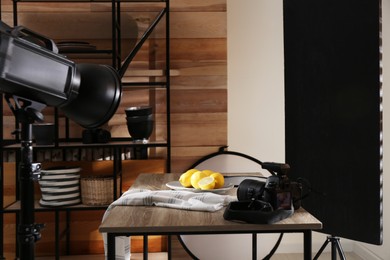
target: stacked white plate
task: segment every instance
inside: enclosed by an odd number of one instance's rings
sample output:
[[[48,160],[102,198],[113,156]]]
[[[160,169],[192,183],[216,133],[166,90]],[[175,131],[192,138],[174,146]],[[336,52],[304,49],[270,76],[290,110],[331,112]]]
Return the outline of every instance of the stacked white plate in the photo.
[[[80,186],[80,174],[81,168],[54,168],[46,170],[41,170],[41,178],[39,181],[42,197],[39,202],[41,206],[51,207],[66,206],[75,205],[81,203]]]

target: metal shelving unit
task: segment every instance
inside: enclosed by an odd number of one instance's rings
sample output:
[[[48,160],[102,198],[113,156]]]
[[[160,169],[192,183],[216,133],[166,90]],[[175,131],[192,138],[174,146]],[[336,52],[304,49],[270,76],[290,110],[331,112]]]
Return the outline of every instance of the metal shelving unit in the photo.
[[[163,3],[164,7],[139,40],[129,55],[131,59],[135,56],[156,25],[160,22],[161,19],[165,19],[165,56],[165,66],[162,73],[164,80],[157,82],[153,80],[149,80],[149,82],[122,82],[123,92],[127,92],[129,88],[134,89],[165,89],[166,93],[166,118],[167,122],[166,133],[166,140],[158,141],[151,141],[145,144],[132,142],[132,138],[113,138],[109,143],[101,144],[83,144],[80,138],[69,138],[69,120],[66,118],[65,131],[65,138],[59,138],[58,112],[55,108],[56,137],[58,137],[52,146],[33,146],[36,151],[43,149],[64,149],[94,147],[110,147],[113,151],[113,175],[115,180],[117,175],[121,175],[122,166],[121,151],[124,147],[147,149],[150,148],[162,147],[166,149],[167,172],[170,172],[171,153],[170,108],[170,46],[169,41],[170,37],[169,26],[169,0],[147,0],[143,1],[125,0],[17,0],[13,0],[14,26],[18,25],[18,5],[22,3],[47,3],[51,2],[72,3],[84,3],[88,2],[99,3],[111,3],[112,43],[112,50],[97,50],[85,53],[75,52],[66,55],[99,55],[111,58],[113,67],[119,71],[122,65],[121,41],[121,3],[125,2],[130,3]],[[70,213],[72,211],[105,210],[106,206],[88,206],[80,204],[76,206],[48,208],[42,207],[36,201],[34,210],[37,212],[54,212],[55,216],[55,259],[60,259],[60,248],[59,243],[62,235],[60,231],[59,223],[60,219],[60,212],[66,212],[66,229],[69,229]],[[5,140],[3,130],[4,122],[3,116],[0,121],[0,146],[1,144],[0,155],[1,164],[0,171],[0,185],[4,188],[4,167],[3,152],[10,151],[18,151],[20,144],[18,133],[15,135],[15,139],[9,139]],[[17,215],[20,210],[20,203],[18,200],[18,188],[16,188],[16,201],[10,205],[4,205],[4,189],[2,189],[0,203],[1,211],[0,220],[1,224],[0,229],[2,240],[3,241],[4,231],[4,219],[3,214],[9,213],[13,213]],[[3,242],[0,244],[0,259],[4,259],[4,247]],[[69,238],[67,230],[66,233],[66,251],[69,252]],[[114,199],[116,198],[118,187],[114,180]],[[3,100],[1,98],[0,109],[3,110]],[[18,177],[15,173],[15,183],[18,183]],[[18,129],[18,122],[15,122],[15,128]],[[18,168],[18,162],[15,167]]]

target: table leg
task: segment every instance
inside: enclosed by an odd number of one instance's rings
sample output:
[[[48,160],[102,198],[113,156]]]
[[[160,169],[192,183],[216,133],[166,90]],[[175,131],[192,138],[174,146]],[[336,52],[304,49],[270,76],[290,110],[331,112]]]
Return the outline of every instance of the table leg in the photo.
[[[107,260],[115,260],[115,235],[111,233],[107,233]]]
[[[143,259],[146,260],[148,259],[148,236],[146,235],[144,235],[143,242]]]
[[[307,230],[303,232],[304,238],[304,260],[311,260],[312,250],[312,234],[311,230]]]
[[[252,259],[255,260],[257,259],[257,233],[252,233]]]
[[[172,249],[171,251],[172,243],[172,237],[171,235],[167,235],[168,242],[167,244],[168,250],[167,255],[168,253],[168,260],[171,260],[172,258]]]
[[[70,226],[71,228],[70,224],[71,220],[70,218],[71,214],[70,215],[70,210],[66,210],[65,213],[66,211],[66,228],[65,226],[66,234],[66,255],[70,255]]]
[[[55,212],[55,259],[58,260],[59,260],[59,253],[60,249],[59,245],[60,241],[59,228],[59,213],[57,209]]]

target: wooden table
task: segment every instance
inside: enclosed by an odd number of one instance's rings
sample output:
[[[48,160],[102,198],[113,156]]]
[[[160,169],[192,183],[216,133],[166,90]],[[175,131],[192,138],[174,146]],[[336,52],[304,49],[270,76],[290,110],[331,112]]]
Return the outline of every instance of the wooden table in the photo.
[[[214,212],[204,212],[180,210],[160,207],[146,206],[115,206],[99,227],[99,231],[103,233],[107,233],[108,249],[107,251],[108,259],[115,259],[115,236],[127,236],[140,235],[144,236],[153,235],[172,235],[197,234],[253,234],[252,238],[253,242],[252,251],[253,259],[256,259],[256,233],[303,233],[304,255],[305,260],[311,259],[312,249],[311,232],[322,228],[322,223],[302,208],[296,211],[293,216],[273,224],[251,224],[228,221],[223,218],[224,209]],[[178,180],[179,174],[141,174],[136,180],[132,188],[143,188],[156,190],[163,189],[167,189],[166,183],[173,180]],[[144,258],[147,259],[147,250],[144,250]],[[230,191],[232,195],[235,195],[235,189]],[[170,260],[170,249],[168,249],[168,257]]]

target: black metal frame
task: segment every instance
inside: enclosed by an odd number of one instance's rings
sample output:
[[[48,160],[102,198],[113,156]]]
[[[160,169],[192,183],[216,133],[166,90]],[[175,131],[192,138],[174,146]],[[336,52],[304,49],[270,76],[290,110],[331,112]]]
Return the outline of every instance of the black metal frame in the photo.
[[[159,232],[141,233],[139,232],[107,233],[107,260],[115,260],[115,237],[120,236],[144,236],[144,242],[143,259],[146,260],[148,259],[147,241],[147,237],[153,235],[168,235],[168,259],[172,259],[171,246],[171,235],[196,235],[219,234],[252,234],[252,259],[255,260],[257,259],[257,241],[256,235],[262,233],[303,233],[303,237],[304,247],[303,251],[304,255],[304,260],[311,260],[312,250],[312,230],[309,229],[303,230],[296,229],[298,230],[275,230],[255,231],[257,232],[249,231],[229,231],[207,232]]]
[[[202,163],[212,158],[222,155],[232,155],[244,158],[256,163],[261,167],[263,168],[263,162],[249,155],[240,152],[232,151],[227,150],[228,146],[223,146],[218,149],[218,151],[207,155],[201,158],[191,165],[188,169],[191,169],[196,168]],[[279,246],[282,239],[284,235],[284,233],[280,233],[279,237],[273,248],[270,251],[264,259],[265,260],[269,260],[272,256],[276,251]],[[180,243],[184,249],[193,259],[198,259],[186,245],[181,236],[177,236],[178,239]],[[257,233],[253,233],[252,236],[252,245],[257,245]],[[255,260],[255,258],[257,254],[257,246],[252,246],[252,254]],[[275,174],[271,171],[270,172],[271,174]]]
[[[115,138],[108,144],[98,144],[102,147],[114,147],[114,160],[113,165],[114,179],[117,179],[117,173],[121,174],[121,170],[122,166],[121,161],[120,150],[124,147],[131,147],[134,149],[153,147],[166,147],[167,151],[167,171],[170,172],[171,166],[171,149],[170,145],[171,141],[170,118],[170,47],[169,12],[170,8],[169,4],[169,0],[163,0],[160,2],[165,2],[165,7],[156,18],[159,20],[165,15],[166,29],[166,49],[165,82],[135,83],[123,84],[134,87],[138,86],[145,87],[152,87],[165,86],[166,92],[167,111],[166,115],[167,123],[167,138],[166,142],[150,142],[146,144],[131,143],[131,138]],[[66,252],[69,252],[69,236],[70,224],[70,211],[99,210],[107,208],[103,206],[78,206],[55,208],[35,209],[33,204],[32,209],[28,210],[30,213],[46,211],[55,213],[55,259],[59,259],[60,255],[60,250],[59,241],[61,236],[59,227],[60,211],[66,211]],[[121,0],[106,0],[112,3],[112,63],[115,68],[119,68],[121,63],[121,53],[120,12],[120,4]],[[73,147],[88,147],[88,145],[82,144],[80,139],[75,139],[69,138],[69,119],[66,119],[65,126],[65,140],[58,139],[58,109],[55,107],[55,129],[56,141],[53,147],[44,147],[44,149],[59,148],[67,149]],[[0,231],[1,232],[0,259],[5,259],[3,255],[4,251],[4,245],[3,241],[4,231],[4,220],[3,213],[15,213],[18,219],[21,214],[21,210],[14,207],[19,202],[9,205],[4,209],[3,193],[2,189],[0,201],[0,220],[1,224]],[[3,127],[0,127],[0,143],[2,148],[12,149],[16,149],[15,145],[21,142],[20,137],[20,130],[15,132],[15,140],[3,140]],[[40,0],[13,0],[13,11],[14,15],[13,20],[15,27],[18,23],[17,8],[17,2],[43,2]],[[159,21],[153,23],[144,35],[144,37],[131,55],[134,57],[136,53]],[[60,0],[60,2],[88,2],[91,0]],[[1,167],[0,172],[0,182],[2,188],[4,184],[3,175],[3,170]],[[114,183],[114,199],[116,199],[118,189],[116,180]],[[32,147],[28,149],[28,159],[33,158]],[[19,200],[20,187],[16,187],[17,194],[16,199]],[[0,160],[3,164],[3,149],[1,149],[0,153],[1,157]],[[15,128],[18,129],[20,123],[16,119]],[[3,98],[0,102],[1,107],[0,110],[3,111]],[[16,240],[17,251],[17,257],[19,250],[19,244]],[[20,182],[18,176],[16,175],[16,183]],[[66,142],[66,147],[62,146],[61,142]],[[41,225],[37,225],[33,230],[37,230]],[[3,126],[3,116],[1,119],[1,126]],[[27,129],[31,126],[21,126]],[[17,160],[22,160],[17,154]],[[135,2],[149,2],[148,1],[137,1]],[[31,139],[31,135],[25,138]],[[12,145],[9,147],[3,147],[7,145]],[[21,134],[24,139],[24,133]],[[75,142],[73,144],[68,142]]]
[[[212,153],[201,158],[194,163],[188,168],[190,169],[195,168],[200,164],[205,161],[214,157],[225,154],[235,155],[236,156],[245,158],[254,162],[260,165],[261,166],[263,166],[263,162],[253,157],[246,154],[234,151],[231,151],[227,150],[228,146],[223,146],[219,148],[217,152]]]
[[[126,2],[126,0],[107,0],[104,2],[112,2],[112,8],[112,66],[116,69],[121,70],[126,68],[132,60],[153,31],[161,19],[165,14],[166,32],[166,46],[165,50],[166,54],[165,75],[165,82],[145,82],[123,83],[123,88],[130,87],[134,89],[138,87],[142,88],[149,87],[159,88],[159,86],[166,89],[166,115],[167,125],[166,129],[167,137],[166,144],[159,144],[158,147],[167,147],[167,172],[170,172],[171,168],[171,119],[170,112],[171,108],[170,103],[170,30],[169,26],[170,20],[170,0],[160,0],[159,2],[165,3],[165,7],[161,11],[155,18],[150,26],[146,30],[139,41],[128,56],[126,57],[123,65],[121,65],[122,54],[121,51],[121,21],[120,17],[121,9],[120,2]],[[69,138],[69,119],[66,117],[65,126],[65,140],[58,140],[58,109],[55,107],[55,132],[57,140],[67,142],[79,142],[81,138]],[[43,2],[43,0],[13,0],[13,20],[14,26],[18,26],[17,3],[20,2]],[[89,2],[94,0],[59,0],[59,2],[65,3],[74,2]],[[132,141],[132,138],[111,138],[115,141]],[[135,1],[131,0],[130,2],[156,2],[158,1],[139,0]],[[17,132],[14,139],[19,142],[19,136]],[[143,144],[144,147],[152,147],[156,145]],[[108,50],[97,51],[98,53],[105,52],[111,52]],[[55,145],[59,146],[58,141]],[[122,75],[124,72],[119,71]],[[17,121],[15,124],[17,129]]]
[[[338,253],[341,260],[346,260],[346,258],[340,242],[340,238],[339,238],[335,236],[331,235],[332,236],[328,236],[324,243],[318,252],[313,259],[313,260],[317,260],[321,255],[324,250],[329,243],[331,243],[331,259],[333,260],[337,260],[337,253]]]

